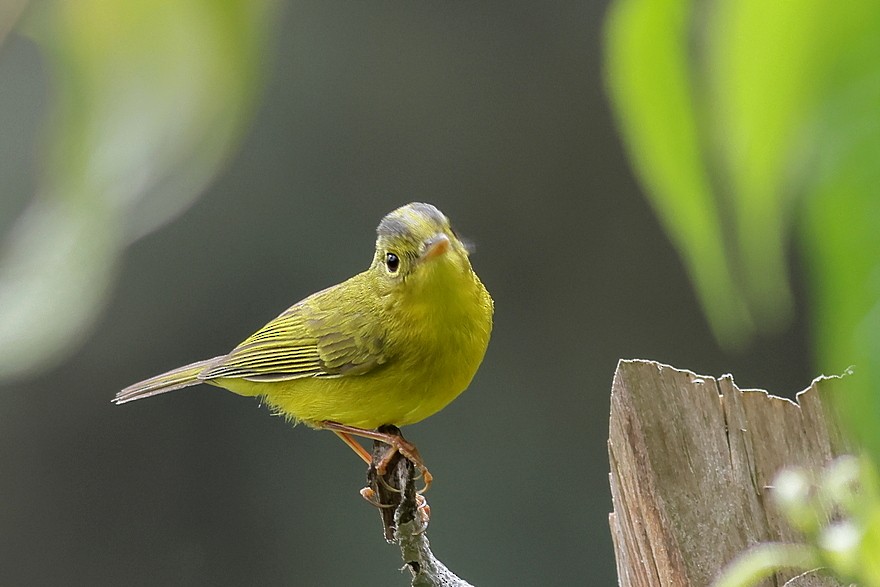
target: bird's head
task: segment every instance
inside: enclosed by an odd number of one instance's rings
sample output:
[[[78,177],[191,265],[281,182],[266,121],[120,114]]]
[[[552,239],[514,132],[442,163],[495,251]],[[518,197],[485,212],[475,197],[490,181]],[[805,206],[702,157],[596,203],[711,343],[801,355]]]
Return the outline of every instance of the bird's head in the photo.
[[[472,270],[468,257],[469,247],[459,239],[451,227],[448,218],[433,205],[424,203],[410,203],[391,212],[382,219],[377,229],[376,251],[371,270],[382,276],[382,281],[393,289],[403,288],[415,292],[424,288],[439,289],[458,286],[455,282],[460,278],[471,276]]]

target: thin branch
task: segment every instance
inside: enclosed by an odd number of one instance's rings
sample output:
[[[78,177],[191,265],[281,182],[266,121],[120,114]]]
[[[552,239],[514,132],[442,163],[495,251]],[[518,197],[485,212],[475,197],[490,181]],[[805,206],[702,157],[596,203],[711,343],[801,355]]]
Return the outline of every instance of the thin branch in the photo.
[[[381,516],[386,541],[399,546],[404,563],[412,574],[412,587],[473,587],[471,584],[458,577],[433,555],[426,532],[430,514],[430,509],[424,497],[416,492],[417,478],[414,473],[415,469],[411,462],[397,454],[390,460],[385,476],[379,476],[375,468],[390,448],[380,441],[374,441],[372,453],[372,463],[368,472],[368,487],[362,491],[363,496],[377,505]],[[401,434],[395,426],[381,427],[382,432]]]

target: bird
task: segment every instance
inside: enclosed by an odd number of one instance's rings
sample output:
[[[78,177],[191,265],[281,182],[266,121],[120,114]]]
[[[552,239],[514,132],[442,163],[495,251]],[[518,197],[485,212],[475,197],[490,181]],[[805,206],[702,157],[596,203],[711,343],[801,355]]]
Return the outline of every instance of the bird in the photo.
[[[331,430],[369,465],[373,458],[354,437],[378,440],[391,447],[376,467],[381,476],[396,451],[411,461],[421,472],[426,490],[433,479],[416,447],[401,435],[380,430],[385,425],[400,427],[418,422],[440,411],[468,387],[485,356],[493,325],[494,301],[470,264],[471,245],[457,236],[446,216],[434,205],[414,201],[389,213],[378,223],[374,258],[366,270],[338,284],[315,293],[295,303],[226,354],[192,363],[130,385],[118,392],[112,402],[122,404],[204,383],[223,388],[242,396],[261,397],[271,410],[312,428]]]

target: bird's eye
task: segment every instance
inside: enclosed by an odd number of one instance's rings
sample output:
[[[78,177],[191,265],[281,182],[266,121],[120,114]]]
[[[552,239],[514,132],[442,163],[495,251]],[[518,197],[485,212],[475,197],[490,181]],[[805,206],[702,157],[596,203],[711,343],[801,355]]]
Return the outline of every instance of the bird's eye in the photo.
[[[397,272],[399,267],[400,261],[397,255],[391,252],[387,252],[385,260],[386,266],[389,272],[393,273]]]

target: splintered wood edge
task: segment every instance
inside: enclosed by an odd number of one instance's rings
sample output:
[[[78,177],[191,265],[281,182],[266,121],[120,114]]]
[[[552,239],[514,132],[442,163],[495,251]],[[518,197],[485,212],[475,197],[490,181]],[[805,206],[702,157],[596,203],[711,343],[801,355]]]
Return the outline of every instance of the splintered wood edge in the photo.
[[[710,584],[717,572],[744,548],[761,541],[798,539],[767,500],[773,476],[782,465],[801,465],[812,469],[822,466],[844,450],[838,426],[827,416],[821,402],[821,382],[831,378],[821,377],[797,395],[797,402],[773,396],[762,390],[739,390],[730,374],[717,378],[645,360],[621,360],[617,367],[612,388],[609,433],[610,480],[613,510],[609,517],[621,586],[641,587],[667,585],[703,587]],[[779,574],[775,580],[760,585],[782,584],[795,574]],[[793,585],[836,585],[833,582],[795,582]]]

